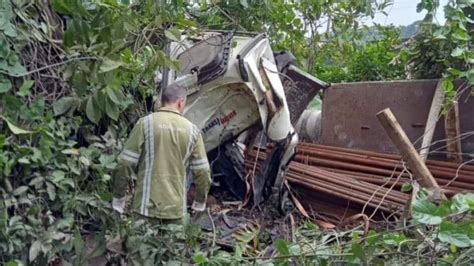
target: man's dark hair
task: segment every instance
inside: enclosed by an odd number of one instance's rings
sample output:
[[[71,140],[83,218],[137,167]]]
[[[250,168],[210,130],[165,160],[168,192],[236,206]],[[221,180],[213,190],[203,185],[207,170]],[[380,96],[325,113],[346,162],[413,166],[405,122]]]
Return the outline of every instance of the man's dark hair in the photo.
[[[162,103],[173,103],[177,101],[179,99],[183,97],[186,97],[187,92],[185,87],[181,85],[177,84],[171,84],[164,88],[163,90],[161,98]]]

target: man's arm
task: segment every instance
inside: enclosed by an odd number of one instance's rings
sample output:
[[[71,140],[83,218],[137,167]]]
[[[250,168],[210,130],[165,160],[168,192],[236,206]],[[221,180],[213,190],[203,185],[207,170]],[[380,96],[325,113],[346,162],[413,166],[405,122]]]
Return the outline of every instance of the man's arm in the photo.
[[[113,173],[113,182],[112,193],[114,198],[114,202],[119,205],[124,204],[123,198],[126,194],[127,188],[132,175],[136,174],[136,171],[142,150],[144,139],[142,118],[136,124],[130,134],[128,139],[125,144],[123,150],[120,154],[117,159],[118,163]]]
[[[189,167],[193,174],[193,178],[196,188],[196,195],[194,201],[192,205],[192,209],[197,211],[201,211],[205,210],[207,197],[211,182],[211,173],[210,166],[208,161],[206,152],[201,134],[199,134],[196,144],[192,152]]]

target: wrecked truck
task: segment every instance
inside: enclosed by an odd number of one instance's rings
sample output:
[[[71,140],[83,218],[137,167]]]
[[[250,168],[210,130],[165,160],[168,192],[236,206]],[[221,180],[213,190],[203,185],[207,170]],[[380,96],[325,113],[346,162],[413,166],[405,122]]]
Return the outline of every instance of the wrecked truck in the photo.
[[[289,162],[294,154],[298,138],[292,124],[306,107],[312,97],[306,93],[315,94],[315,90],[325,86],[324,82],[313,77],[296,67],[290,53],[273,53],[268,38],[263,34],[236,32],[213,31],[186,38],[179,42],[169,42],[166,48],[168,55],[180,62],[180,71],[164,68],[160,74],[162,88],[174,82],[184,85],[187,89],[187,101],[184,116],[200,128],[208,154],[208,158],[212,168],[214,181],[222,184],[238,198],[243,199],[250,193],[254,205],[261,203],[276,191],[282,191],[282,181]],[[245,172],[244,151],[245,147],[239,139],[248,139],[254,137],[260,130],[264,139],[274,143],[274,149],[259,173],[250,181],[246,180]],[[293,101],[290,108],[285,94],[284,82],[294,94],[304,98]],[[291,113],[290,109],[298,109]]]

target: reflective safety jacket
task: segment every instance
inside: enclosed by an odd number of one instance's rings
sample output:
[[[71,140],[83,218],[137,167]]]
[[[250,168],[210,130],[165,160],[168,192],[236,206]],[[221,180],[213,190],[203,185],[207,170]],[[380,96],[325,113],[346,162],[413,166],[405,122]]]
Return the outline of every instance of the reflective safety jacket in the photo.
[[[132,206],[133,211],[145,216],[163,219],[178,219],[183,217],[186,211],[186,183],[187,169],[191,170],[197,193],[192,207],[197,210],[204,210],[207,196],[211,181],[209,164],[200,130],[193,124],[172,108],[162,108],[156,112],[140,119],[133,129],[118,159],[118,164],[113,175],[114,180],[113,195],[118,198],[124,196],[130,179],[133,173],[137,176]]]

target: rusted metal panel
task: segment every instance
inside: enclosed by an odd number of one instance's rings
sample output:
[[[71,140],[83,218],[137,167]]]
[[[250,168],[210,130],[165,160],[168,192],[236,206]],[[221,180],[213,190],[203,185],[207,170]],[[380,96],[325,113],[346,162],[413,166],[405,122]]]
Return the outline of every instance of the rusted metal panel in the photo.
[[[458,101],[459,109],[460,132],[462,136],[461,141],[462,152],[466,155],[463,158],[465,162],[468,159],[473,159],[466,154],[474,154],[474,96],[471,92],[471,89],[464,89],[461,94]],[[445,159],[446,157],[446,148],[447,143],[443,140],[446,139],[444,122],[445,118],[441,117],[437,124],[433,141],[434,145],[433,144],[431,151],[440,149],[440,153],[435,153],[435,157]]]
[[[321,143],[327,145],[367,150],[386,153],[399,153],[375,117],[377,113],[386,108],[390,108],[416,148],[420,148],[421,140],[437,82],[437,80],[411,80],[409,81],[376,82],[341,83],[333,85],[325,91],[323,102],[322,125]],[[474,131],[474,97],[469,97],[469,91],[465,90],[459,102],[461,133]],[[438,121],[433,140],[434,148],[445,146],[444,141],[444,117]],[[474,135],[462,140],[463,152],[474,152]],[[440,159],[444,157],[440,153],[435,157]]]
[[[318,93],[322,89],[324,89],[329,85],[324,82],[312,76],[298,68],[292,65],[289,66],[289,67],[282,70],[283,74],[281,77],[283,83],[289,110],[290,110],[290,118],[293,125],[295,125],[303,112],[311,101]]]

